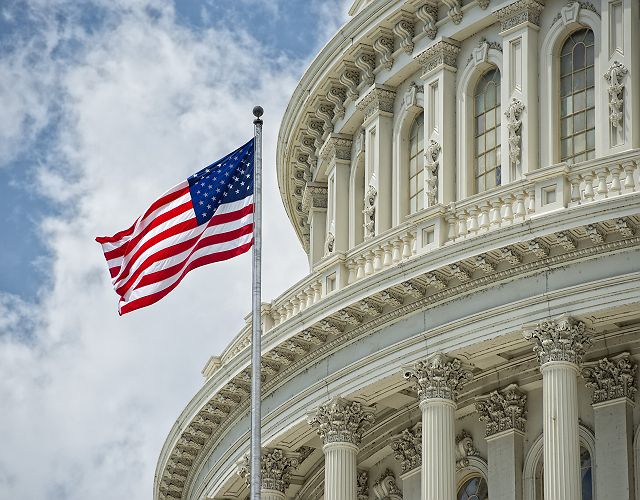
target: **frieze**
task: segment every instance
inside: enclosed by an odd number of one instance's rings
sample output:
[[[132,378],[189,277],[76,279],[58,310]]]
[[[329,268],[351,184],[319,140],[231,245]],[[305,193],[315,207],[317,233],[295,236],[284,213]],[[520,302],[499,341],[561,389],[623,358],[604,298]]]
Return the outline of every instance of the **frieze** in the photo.
[[[585,386],[593,390],[592,403],[596,404],[620,398],[626,398],[633,401],[637,392],[636,383],[636,377],[637,365],[628,352],[625,352],[611,358],[605,358],[593,362],[585,363],[582,373],[586,381]]]

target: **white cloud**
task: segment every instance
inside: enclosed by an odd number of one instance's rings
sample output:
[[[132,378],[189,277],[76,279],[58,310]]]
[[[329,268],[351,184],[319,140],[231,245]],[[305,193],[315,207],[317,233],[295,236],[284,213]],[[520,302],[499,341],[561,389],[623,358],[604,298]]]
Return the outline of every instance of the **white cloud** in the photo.
[[[265,299],[273,298],[305,273],[307,263],[281,206],[275,179],[275,141],[281,116],[302,63],[275,58],[249,36],[212,29],[195,32],[177,24],[171,7],[157,1],[152,12],[142,3],[108,4],[106,28],[87,33],[71,28],[82,46],[71,59],[49,57],[61,39],[71,36],[57,25],[47,25],[33,38],[51,40],[44,52],[29,44],[0,59],[0,71],[9,66],[20,89],[11,89],[6,76],[2,76],[0,103],[21,96],[12,113],[21,124],[33,113],[33,126],[0,129],[0,137],[13,142],[51,121],[54,107],[57,133],[37,176],[41,194],[60,206],[62,214],[43,220],[41,232],[51,254],[48,272],[51,282],[34,305],[0,293],[0,498],[48,499],[150,498],[156,460],[165,437],[177,415],[201,384],[199,371],[210,354],[219,353],[239,329],[250,308],[250,254],[191,273],[173,293],[154,306],[119,318],[100,248],[92,238],[127,227],[154,197],[181,179],[244,142],[252,134],[251,109],[257,102],[265,107]],[[59,2],[54,9],[66,12],[72,5]]]

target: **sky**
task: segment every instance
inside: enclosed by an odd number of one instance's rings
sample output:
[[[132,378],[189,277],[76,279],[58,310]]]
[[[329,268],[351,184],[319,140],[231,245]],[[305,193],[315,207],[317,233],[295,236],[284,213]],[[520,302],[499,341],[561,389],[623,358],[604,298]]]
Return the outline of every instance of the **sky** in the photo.
[[[247,141],[253,132],[251,109],[256,103],[264,106],[264,241],[263,300],[272,300],[308,272],[305,256],[282,207],[276,185],[275,156],[277,132],[284,109],[305,67],[345,20],[350,0],[0,0],[0,305],[0,500],[151,499],[156,460],[172,424],[203,382],[200,372],[210,355],[219,354],[240,329],[250,309],[250,253],[227,262],[201,268],[189,274],[177,289],[156,305],[120,317],[101,249],[93,238],[123,230],[162,192]]]

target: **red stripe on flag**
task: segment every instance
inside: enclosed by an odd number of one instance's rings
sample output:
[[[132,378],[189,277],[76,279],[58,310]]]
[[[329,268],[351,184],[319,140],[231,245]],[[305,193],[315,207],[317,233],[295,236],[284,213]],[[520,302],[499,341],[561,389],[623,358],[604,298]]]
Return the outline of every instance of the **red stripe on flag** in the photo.
[[[132,301],[119,307],[119,313],[122,315],[143,307],[150,305],[158,301],[172,291],[182,280],[187,273],[196,268],[204,265],[229,259],[247,252],[253,244],[253,239],[248,243],[227,251],[204,256],[196,259],[187,266],[177,281],[172,284],[168,287],[158,292]]]

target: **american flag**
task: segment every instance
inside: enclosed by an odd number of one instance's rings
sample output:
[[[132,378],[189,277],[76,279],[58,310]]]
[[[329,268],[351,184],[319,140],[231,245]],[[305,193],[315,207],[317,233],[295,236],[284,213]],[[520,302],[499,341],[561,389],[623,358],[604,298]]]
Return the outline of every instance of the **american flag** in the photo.
[[[155,303],[175,288],[189,271],[206,264],[229,259],[248,251],[253,243],[253,204],[254,138],[240,148],[198,172],[169,190],[157,199],[132,226],[109,237],[99,237],[95,240],[101,244],[110,272],[114,288],[120,298],[118,308],[121,315]]]

